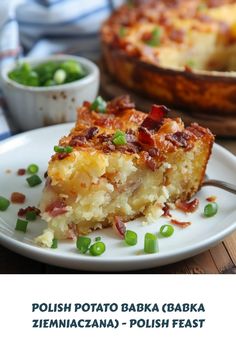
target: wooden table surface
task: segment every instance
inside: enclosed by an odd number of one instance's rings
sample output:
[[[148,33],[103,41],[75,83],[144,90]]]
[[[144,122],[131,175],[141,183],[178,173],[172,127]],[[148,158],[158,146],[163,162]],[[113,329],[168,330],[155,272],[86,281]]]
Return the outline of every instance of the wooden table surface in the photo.
[[[183,261],[170,265],[142,271],[132,272],[130,273],[155,273],[166,274],[170,273],[185,274],[220,274],[224,273],[231,274],[236,274],[236,232],[228,237],[221,243],[207,251]],[[0,247],[0,273],[4,274],[14,273],[12,274],[27,273],[78,273],[82,274],[87,272],[77,271],[67,269],[44,264],[27,258],[17,254],[1,246]],[[236,155],[236,139],[217,140],[217,142],[226,147]]]

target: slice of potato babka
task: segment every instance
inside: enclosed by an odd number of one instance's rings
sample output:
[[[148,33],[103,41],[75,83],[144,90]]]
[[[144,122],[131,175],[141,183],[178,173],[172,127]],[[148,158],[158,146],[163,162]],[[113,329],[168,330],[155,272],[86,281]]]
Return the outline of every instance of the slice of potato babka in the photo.
[[[61,138],[58,146],[54,147],[55,153],[50,160],[48,168],[48,178],[44,189],[40,206],[42,218],[48,222],[48,229],[38,238],[38,242],[49,246],[54,237],[60,239],[72,238],[76,235],[87,234],[93,230],[109,226],[118,215],[124,222],[145,214],[148,220],[154,220],[163,213],[162,209],[166,202],[174,202],[178,199],[187,200],[195,194],[201,186],[212,147],[214,138],[209,130],[196,124],[186,128],[180,118],[168,118],[168,110],[165,106],[153,105],[149,114],[135,110],[134,103],[130,101],[129,96],[121,96],[106,103],[100,96],[93,103],[85,102],[78,110],[78,118],[75,126],[67,136]]]

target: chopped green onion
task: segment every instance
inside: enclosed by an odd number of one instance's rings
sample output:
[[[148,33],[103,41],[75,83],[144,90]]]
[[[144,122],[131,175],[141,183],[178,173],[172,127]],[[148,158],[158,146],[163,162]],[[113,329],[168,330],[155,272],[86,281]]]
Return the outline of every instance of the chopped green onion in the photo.
[[[58,246],[58,241],[55,237],[52,241],[51,249],[52,247],[52,249],[56,249]]]
[[[7,210],[10,204],[10,201],[4,197],[0,196],[0,211],[4,211]]]
[[[147,41],[146,42],[147,45],[154,47],[159,45],[160,44],[161,32],[161,28],[159,27],[155,27],[152,32],[151,35],[151,39],[150,39]]]
[[[124,239],[126,243],[127,244],[131,246],[136,245],[137,243],[137,233],[133,231],[129,230],[128,229],[125,233],[125,235]]]
[[[56,83],[57,84],[59,85],[64,83],[66,79],[66,74],[65,70],[61,69],[58,69],[54,74],[53,79]]]
[[[30,187],[33,187],[42,183],[42,181],[40,177],[37,175],[35,174],[31,176],[26,179]]]
[[[90,254],[93,256],[98,256],[104,253],[106,249],[106,247],[104,243],[100,241],[101,242],[97,242],[92,245],[89,249]]]
[[[84,254],[85,253],[87,252],[91,243],[91,239],[87,237],[83,237],[82,236],[78,237],[76,242],[76,246],[79,251]]]
[[[106,107],[107,105],[106,100],[105,102],[101,96],[98,96],[93,102],[91,105],[90,110],[91,110],[101,113],[105,113],[106,111]]]
[[[39,167],[35,164],[30,164],[27,168],[27,173],[31,174],[35,174],[39,171]]]
[[[119,130],[117,130],[114,135],[113,140],[112,139],[113,144],[118,145],[125,145],[127,142],[125,133]]]
[[[31,221],[32,221],[36,220],[37,216],[36,212],[32,211],[27,211],[26,214],[26,220]]]
[[[196,66],[196,62],[192,59],[190,59],[186,62],[186,66],[193,68]]]
[[[173,226],[166,224],[164,225],[162,225],[160,229],[160,234],[165,237],[169,237],[174,233],[174,229]]]
[[[101,237],[99,236],[95,238],[95,240],[96,242],[101,241]]]
[[[25,233],[27,229],[28,221],[20,219],[17,219],[16,226],[15,225],[15,230],[20,231]]]
[[[126,28],[123,26],[122,25],[119,29],[119,33],[118,31],[119,37],[123,38],[124,36],[125,38],[125,36],[127,32]]]
[[[147,253],[157,253],[159,251],[158,244],[157,235],[151,234],[152,233],[147,233],[145,234],[144,245],[144,252]]]
[[[218,206],[216,202],[212,202],[212,203],[207,204],[204,209],[204,216],[207,217],[211,217],[215,215],[216,215],[216,214],[218,210]]]
[[[73,151],[73,147],[69,146],[54,146],[54,151],[58,153],[71,153]]]

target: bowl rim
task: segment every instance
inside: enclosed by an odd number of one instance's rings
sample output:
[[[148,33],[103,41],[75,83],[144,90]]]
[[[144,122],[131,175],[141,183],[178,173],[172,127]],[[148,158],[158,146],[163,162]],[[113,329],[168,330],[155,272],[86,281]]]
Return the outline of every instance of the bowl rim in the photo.
[[[1,71],[1,79],[2,83],[8,86],[19,89],[23,91],[32,92],[50,92],[70,90],[70,89],[82,87],[94,81],[94,79],[99,79],[99,69],[97,65],[89,59],[79,56],[64,54],[56,54],[43,57],[36,57],[22,58],[17,62],[26,62],[32,64],[38,64],[43,63],[49,61],[62,61],[70,59],[76,60],[80,63],[87,69],[88,73],[85,77],[75,81],[69,83],[58,85],[45,87],[45,86],[36,87],[32,86],[27,86],[16,82],[8,77],[8,73],[16,67],[16,62],[4,65]]]

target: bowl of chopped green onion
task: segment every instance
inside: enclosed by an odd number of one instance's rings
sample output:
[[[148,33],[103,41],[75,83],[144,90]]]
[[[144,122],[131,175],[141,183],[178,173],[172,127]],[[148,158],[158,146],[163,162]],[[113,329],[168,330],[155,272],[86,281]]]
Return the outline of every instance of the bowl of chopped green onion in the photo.
[[[23,130],[29,130],[49,125],[68,122],[77,120],[77,107],[82,104],[84,100],[93,101],[97,95],[99,84],[99,70],[96,64],[85,58],[68,55],[54,55],[42,59],[36,58],[32,58],[20,61],[14,64],[4,67],[1,73],[1,82],[3,91],[13,122],[17,129]]]

